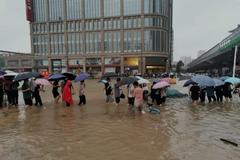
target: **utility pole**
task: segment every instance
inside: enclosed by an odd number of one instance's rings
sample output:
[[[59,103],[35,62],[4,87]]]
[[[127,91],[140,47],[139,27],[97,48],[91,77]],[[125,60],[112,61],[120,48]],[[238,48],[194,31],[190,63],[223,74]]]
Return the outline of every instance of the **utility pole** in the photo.
[[[238,49],[238,46],[236,44],[235,49],[234,57],[233,68],[233,77],[235,77],[236,69],[236,62]]]

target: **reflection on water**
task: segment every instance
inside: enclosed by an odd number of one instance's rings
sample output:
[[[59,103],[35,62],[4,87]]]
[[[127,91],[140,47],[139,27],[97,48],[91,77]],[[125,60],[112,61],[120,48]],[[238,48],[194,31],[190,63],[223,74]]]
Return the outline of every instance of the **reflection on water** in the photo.
[[[104,87],[94,81],[87,81],[87,105],[82,107],[76,106],[68,108],[64,107],[61,103],[53,105],[50,90],[43,94],[46,109],[37,107],[25,108],[22,101],[18,108],[8,108],[7,115],[3,115],[3,109],[0,114],[0,154],[1,160],[38,160],[47,159],[51,160],[88,159],[92,160],[103,159],[122,159],[131,160],[136,159],[145,160],[186,160],[210,159],[213,160],[227,160],[231,159],[236,160],[240,160],[240,148],[223,143],[218,139],[223,138],[240,143],[240,106],[238,97],[234,97],[234,102],[221,104],[215,103],[202,105],[195,107],[191,106],[188,98],[178,99],[169,99],[164,107],[161,107],[161,115],[156,115],[147,113],[143,115],[130,113],[125,101],[122,105],[118,107],[113,104],[105,104],[100,90]]]

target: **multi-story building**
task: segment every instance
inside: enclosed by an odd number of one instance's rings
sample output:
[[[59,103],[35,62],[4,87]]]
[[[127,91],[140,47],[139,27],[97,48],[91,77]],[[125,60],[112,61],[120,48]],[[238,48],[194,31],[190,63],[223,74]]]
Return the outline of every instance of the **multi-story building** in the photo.
[[[192,62],[192,60],[191,56],[184,56],[179,59],[184,63],[184,66],[186,66]]]
[[[11,70],[17,72],[22,72],[31,71],[33,70],[34,62],[34,56],[28,53],[21,53],[17,52],[7,51],[0,50],[0,59],[1,65],[0,63],[0,68],[3,69]],[[49,66],[45,66],[46,69]]]
[[[173,38],[172,33],[172,0],[26,0],[27,18],[30,22],[31,46],[31,50],[35,57],[35,61],[39,64],[43,61],[48,63],[48,70],[54,72],[71,71],[79,68],[85,72],[94,72],[98,73],[111,72],[123,73],[124,72],[137,72],[141,73],[150,72],[162,72],[167,70],[171,63],[172,57],[172,44]]]

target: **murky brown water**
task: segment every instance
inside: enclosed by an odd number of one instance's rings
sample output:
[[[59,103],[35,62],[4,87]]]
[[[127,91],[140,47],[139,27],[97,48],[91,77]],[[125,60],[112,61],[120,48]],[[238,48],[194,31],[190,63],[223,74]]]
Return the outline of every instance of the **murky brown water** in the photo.
[[[20,105],[19,109],[10,108],[7,115],[3,114],[3,110],[0,111],[0,160],[76,160],[80,159],[97,160],[169,160],[229,160],[240,160],[240,148],[222,142],[218,139],[225,138],[240,143],[240,106],[238,97],[234,97],[234,102],[222,104],[207,104],[204,106],[192,107],[187,98],[179,99],[168,99],[167,104],[161,108],[161,115],[155,115],[147,113],[143,115],[129,113],[125,100],[121,106],[117,107],[113,104],[105,104],[103,94],[103,85],[96,83],[96,81],[87,81],[87,105],[83,107],[75,106],[71,108],[64,107],[61,103],[57,105],[53,105],[52,98],[50,90],[42,94],[45,107],[41,109],[34,107],[26,109]],[[77,96],[75,98],[77,102]]]

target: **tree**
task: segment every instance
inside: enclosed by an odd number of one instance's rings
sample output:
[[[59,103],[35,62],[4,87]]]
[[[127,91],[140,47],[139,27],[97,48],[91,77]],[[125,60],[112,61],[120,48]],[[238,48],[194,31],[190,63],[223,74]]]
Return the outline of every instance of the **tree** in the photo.
[[[0,68],[4,68],[5,66],[5,62],[3,57],[0,57]]]
[[[184,64],[181,60],[179,61],[178,62],[176,66],[176,71],[179,75],[181,72],[182,68],[184,65]]]

